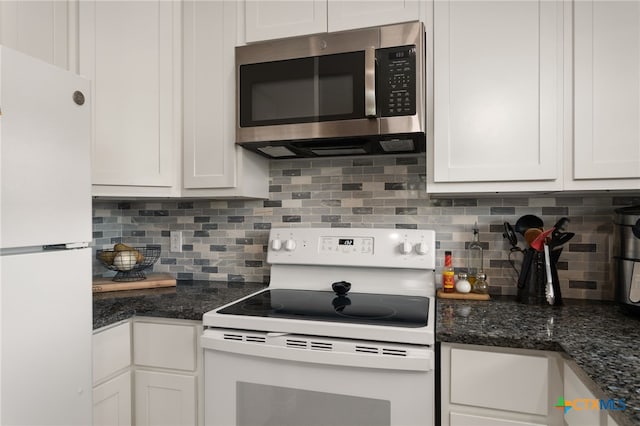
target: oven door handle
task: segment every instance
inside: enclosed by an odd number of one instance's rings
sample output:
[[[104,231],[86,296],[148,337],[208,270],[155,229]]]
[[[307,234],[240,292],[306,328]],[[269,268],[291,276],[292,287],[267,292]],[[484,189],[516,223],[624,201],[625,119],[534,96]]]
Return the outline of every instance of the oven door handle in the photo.
[[[232,340],[226,340],[206,330],[200,340],[202,347],[206,350],[212,350],[249,356],[328,365],[394,370],[415,371],[430,371],[434,369],[434,351],[430,348],[420,348],[404,356],[393,354],[385,354],[361,352],[348,352],[336,350],[319,350],[304,348],[295,348],[259,342],[252,342]]]

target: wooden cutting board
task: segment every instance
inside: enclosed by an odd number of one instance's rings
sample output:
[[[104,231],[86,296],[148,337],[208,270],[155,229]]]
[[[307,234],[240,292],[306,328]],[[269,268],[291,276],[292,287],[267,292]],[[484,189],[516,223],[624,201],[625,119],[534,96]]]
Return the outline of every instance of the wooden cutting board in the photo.
[[[145,280],[129,282],[113,282],[111,277],[94,277],[93,282],[92,289],[94,293],[142,289],[166,287],[171,287],[176,286],[176,280],[170,273],[149,273]]]
[[[437,297],[445,299],[452,299],[475,300],[490,300],[490,294],[466,293],[460,293],[456,292],[450,293],[446,293],[439,288],[437,291]]]

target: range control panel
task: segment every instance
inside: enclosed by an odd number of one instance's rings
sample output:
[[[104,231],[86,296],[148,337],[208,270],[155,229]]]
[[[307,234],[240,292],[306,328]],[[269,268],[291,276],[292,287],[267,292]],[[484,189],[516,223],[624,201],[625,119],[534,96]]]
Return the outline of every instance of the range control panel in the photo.
[[[282,229],[271,229],[267,254],[267,262],[273,264],[324,265],[399,268],[435,269],[435,230],[359,229],[328,228]]]

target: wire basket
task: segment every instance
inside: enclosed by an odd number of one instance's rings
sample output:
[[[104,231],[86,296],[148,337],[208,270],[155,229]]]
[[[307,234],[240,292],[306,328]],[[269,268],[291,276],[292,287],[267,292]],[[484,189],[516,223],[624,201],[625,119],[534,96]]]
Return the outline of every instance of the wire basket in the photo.
[[[117,273],[112,280],[118,282],[128,282],[145,280],[146,276],[143,271],[152,266],[158,259],[161,251],[159,247],[129,247],[124,250],[96,250],[96,259],[105,267],[110,270],[117,271]]]

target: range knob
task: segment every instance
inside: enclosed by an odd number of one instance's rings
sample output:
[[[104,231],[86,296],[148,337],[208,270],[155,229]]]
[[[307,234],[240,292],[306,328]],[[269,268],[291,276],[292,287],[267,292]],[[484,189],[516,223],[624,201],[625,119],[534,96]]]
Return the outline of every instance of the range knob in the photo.
[[[274,251],[279,251],[282,247],[282,241],[279,239],[273,239],[271,242],[271,249]]]
[[[296,244],[295,240],[291,239],[287,240],[286,239],[285,245],[284,247],[286,251],[292,251],[296,249]]]
[[[428,244],[424,242],[420,242],[416,247],[416,250],[419,255],[426,255],[429,251],[429,246]]]
[[[411,253],[413,249],[412,244],[407,241],[406,241],[400,245],[400,252],[405,255],[409,254]]]

